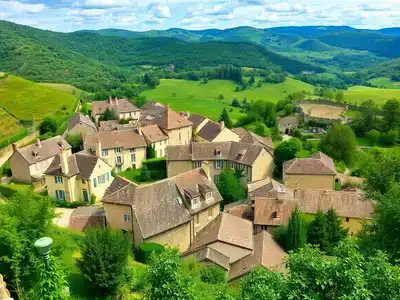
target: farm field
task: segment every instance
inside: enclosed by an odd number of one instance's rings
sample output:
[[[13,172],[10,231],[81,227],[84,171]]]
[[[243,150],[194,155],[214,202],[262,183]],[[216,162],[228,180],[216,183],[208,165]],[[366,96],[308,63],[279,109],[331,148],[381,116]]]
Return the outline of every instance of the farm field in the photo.
[[[311,104],[301,104],[300,107],[302,107],[304,112],[312,117],[314,117],[336,119],[340,118],[345,109],[341,107],[327,105]]]
[[[378,106],[382,106],[387,100],[395,98],[400,100],[400,89],[384,89],[376,88],[361,86],[354,86],[345,91],[344,90],[345,95],[345,99],[350,103],[359,105],[363,102],[371,98]]]
[[[378,86],[382,86],[386,88],[393,89],[400,89],[400,82],[391,80],[390,78],[384,77],[379,77],[368,81],[370,82],[370,83]]]
[[[18,120],[5,111],[4,109],[0,108],[0,140],[17,134],[24,130],[23,126],[20,124]]]
[[[0,80],[0,93],[2,96],[0,99],[0,106],[17,118],[21,120],[39,120],[45,116],[45,115],[61,109],[65,106],[67,112],[71,112],[75,109],[77,102],[77,97],[66,91],[40,85],[18,77],[11,75],[7,78]]]
[[[61,90],[62,90],[66,91],[70,93],[74,93],[74,91],[77,93],[88,93],[86,92],[81,90],[69,84],[51,83],[37,83],[40,85],[49,87],[54,88]]]
[[[189,111],[207,116],[213,119],[218,119],[221,111],[225,106],[229,111],[232,107],[228,106],[235,98],[242,101],[245,97],[249,100],[263,100],[276,102],[283,99],[294,92],[304,90],[308,92],[313,92],[313,86],[306,83],[289,78],[287,78],[285,82],[277,84],[264,83],[261,88],[253,87],[241,92],[235,92],[237,84],[232,81],[222,80],[211,80],[206,84],[202,84],[198,81],[194,81],[170,79],[162,79],[160,85],[155,89],[143,92],[142,95],[146,96],[148,100],[158,101],[165,104],[170,104],[173,109],[180,111]],[[241,116],[239,109],[234,108],[230,114],[231,118],[235,120]],[[224,100],[218,100],[220,94],[224,95]],[[256,78],[256,83],[259,79],[260,78]]]

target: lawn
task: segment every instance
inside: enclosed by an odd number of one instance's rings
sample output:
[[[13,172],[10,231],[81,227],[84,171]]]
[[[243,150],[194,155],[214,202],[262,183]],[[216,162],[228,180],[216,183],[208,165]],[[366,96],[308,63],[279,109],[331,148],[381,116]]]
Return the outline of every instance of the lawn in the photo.
[[[371,84],[382,87],[392,89],[400,89],[400,82],[391,80],[390,78],[386,77],[377,77],[379,78],[375,78],[369,81]]]
[[[249,100],[266,100],[276,102],[284,98],[295,91],[302,91],[313,92],[313,86],[306,83],[289,78],[287,78],[285,82],[277,84],[264,83],[261,88],[252,87],[244,91],[235,92],[237,84],[232,81],[222,80],[211,80],[206,84],[202,84],[198,81],[194,81],[170,79],[165,79],[161,80],[161,84],[155,89],[146,91],[142,93],[148,99],[171,105],[172,108],[179,111],[189,111],[207,116],[215,120],[219,118],[221,110],[225,107],[233,110],[229,114],[233,120],[237,120],[241,115],[239,109],[229,106],[233,99],[243,100],[245,97]],[[220,95],[224,95],[224,100],[218,100]],[[261,78],[256,78],[256,82],[260,79]]]
[[[376,88],[361,86],[353,86],[344,92],[346,101],[354,104],[359,105],[363,102],[371,98],[378,106],[382,106],[387,100],[395,98],[400,100],[400,89],[384,89]]]
[[[0,140],[4,139],[5,138],[11,137],[25,130],[18,120],[4,110],[4,109],[0,108]]]
[[[0,106],[17,118],[21,120],[32,120],[39,121],[47,114],[59,110],[61,110],[64,106],[66,111],[70,112],[74,111],[78,100],[76,96],[68,92],[61,90],[37,84],[19,77],[11,75],[0,81]]]
[[[347,117],[353,118],[354,119],[360,115],[361,113],[359,111],[353,110],[348,110],[344,112],[344,116]]]

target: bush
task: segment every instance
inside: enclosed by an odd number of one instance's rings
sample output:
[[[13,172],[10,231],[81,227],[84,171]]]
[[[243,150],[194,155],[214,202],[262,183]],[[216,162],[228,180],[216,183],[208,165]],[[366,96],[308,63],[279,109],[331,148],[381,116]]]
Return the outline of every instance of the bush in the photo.
[[[11,187],[4,185],[0,185],[0,194],[5,197],[8,198],[12,197],[17,191],[16,190],[11,188]]]
[[[125,119],[121,119],[119,122],[119,124],[123,125],[128,124],[129,124],[129,120]]]
[[[153,158],[155,159],[150,159],[143,162],[143,166],[146,166],[150,172],[151,178],[156,180],[160,180],[166,178],[167,178],[167,172],[166,159],[164,158]]]
[[[335,162],[336,171],[340,173],[344,173],[344,171],[345,171],[347,167],[344,161],[338,161],[340,162]]]
[[[144,164],[140,171],[139,180],[142,182],[150,181],[151,179],[151,174],[147,166],[145,165]]]
[[[281,247],[285,249],[286,247],[287,233],[288,235],[287,227],[285,226],[278,226],[275,230],[273,235],[274,237],[274,238]]]
[[[90,204],[92,205],[96,204],[97,200],[95,195],[93,193],[90,199]]]
[[[55,205],[56,203],[56,207],[65,208],[75,208],[83,206],[88,206],[88,203],[83,201],[80,201],[68,202],[64,200],[56,200]]]
[[[224,270],[220,266],[214,265],[206,265],[201,269],[200,273],[200,277],[201,281],[212,284],[224,283],[226,280],[226,274]]]
[[[376,145],[379,141],[381,137],[381,133],[379,131],[372,129],[374,130],[372,130],[367,133],[367,137],[371,145]]]
[[[381,135],[381,143],[388,146],[394,145],[397,141],[398,137],[398,131],[396,130],[390,130],[390,131]]]
[[[163,245],[155,243],[141,243],[136,249],[136,260],[142,263],[147,264],[150,262],[150,258],[152,253],[158,254],[164,251],[166,249]]]

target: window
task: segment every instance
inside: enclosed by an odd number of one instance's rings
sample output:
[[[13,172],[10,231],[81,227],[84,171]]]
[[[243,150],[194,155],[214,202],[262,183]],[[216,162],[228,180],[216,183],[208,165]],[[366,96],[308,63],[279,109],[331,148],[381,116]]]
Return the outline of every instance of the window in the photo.
[[[56,190],[56,199],[59,200],[65,200],[65,192],[62,190]]]
[[[351,221],[350,220],[347,216],[346,221],[347,222]]]
[[[93,182],[94,187],[97,187],[97,179],[95,178],[94,177]]]
[[[108,171],[106,174],[106,181],[107,183],[110,179],[110,174]]]
[[[132,169],[136,169],[136,164],[132,164]]]
[[[130,148],[130,153],[134,153],[135,151],[135,149],[134,148]]]
[[[81,180],[83,185],[84,184],[87,182],[83,179]]]
[[[200,223],[200,217],[199,213],[197,214],[196,215],[196,225],[199,225]]]
[[[118,156],[114,159],[116,159],[116,163],[119,164],[123,163],[122,162],[122,157],[120,156]]]
[[[223,167],[223,161],[221,160],[216,160],[215,163],[215,168],[218,169],[222,169]]]
[[[212,192],[207,192],[206,195],[206,200],[208,200],[212,199]]]
[[[121,153],[121,148],[115,148],[115,153]]]
[[[131,160],[132,162],[136,161],[136,157],[134,152],[132,155],[131,153]]]
[[[102,152],[102,156],[108,156],[108,149],[103,149]]]
[[[121,166],[117,166],[117,172],[121,172],[122,170]]]
[[[124,221],[127,223],[131,222],[130,221],[130,215],[128,214],[124,214]]]
[[[97,177],[98,184],[102,184],[106,182],[106,174],[104,174]]]
[[[214,183],[218,183],[219,181],[219,173],[218,175],[214,175]]]
[[[54,179],[55,177],[55,182],[56,184],[61,183],[63,183],[63,177],[59,176],[55,176]]]
[[[195,161],[195,168],[197,168],[201,167],[202,163],[202,161]]]
[[[208,210],[208,217],[211,218],[213,217],[213,209],[211,206]]]
[[[199,205],[200,204],[200,200],[197,196],[195,199],[194,197],[191,201],[192,203],[192,207],[195,207]]]

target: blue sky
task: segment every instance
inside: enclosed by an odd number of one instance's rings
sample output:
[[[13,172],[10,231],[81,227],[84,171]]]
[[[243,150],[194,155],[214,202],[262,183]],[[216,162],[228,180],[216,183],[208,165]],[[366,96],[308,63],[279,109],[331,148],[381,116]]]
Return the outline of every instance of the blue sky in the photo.
[[[252,26],[262,28],[282,26],[321,25],[347,25],[359,28],[376,28],[400,26],[400,0],[323,0],[294,1],[254,0],[219,0],[215,1],[203,0],[87,0],[0,0],[0,20],[6,20],[39,28],[66,32],[84,29],[119,28],[141,31],[153,29],[165,29],[176,27],[191,29],[217,28],[221,29],[239,26]]]

